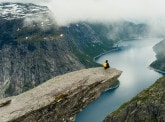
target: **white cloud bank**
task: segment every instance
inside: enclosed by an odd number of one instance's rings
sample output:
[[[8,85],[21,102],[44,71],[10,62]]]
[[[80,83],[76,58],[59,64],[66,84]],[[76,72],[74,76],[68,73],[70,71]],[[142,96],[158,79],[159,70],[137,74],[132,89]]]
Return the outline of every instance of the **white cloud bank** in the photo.
[[[49,8],[54,14],[56,21],[59,25],[65,25],[74,22],[84,21],[95,22],[110,22],[122,20],[133,20],[142,22],[146,22],[157,24],[164,23],[165,17],[165,0],[0,0],[2,2],[8,2],[6,1],[15,2],[31,2],[37,4],[45,5],[49,7]]]
[[[152,22],[150,21],[160,20],[158,21],[164,20],[165,10],[165,1],[163,0],[51,0],[47,5],[51,10],[54,14],[55,17],[58,24],[63,25],[73,22],[82,21],[103,22],[113,21],[117,21],[122,19],[127,20],[132,19],[130,20],[143,21],[147,21]]]
[[[28,3],[41,4],[46,2],[50,2],[52,0],[0,0],[0,2],[15,2],[24,3]]]

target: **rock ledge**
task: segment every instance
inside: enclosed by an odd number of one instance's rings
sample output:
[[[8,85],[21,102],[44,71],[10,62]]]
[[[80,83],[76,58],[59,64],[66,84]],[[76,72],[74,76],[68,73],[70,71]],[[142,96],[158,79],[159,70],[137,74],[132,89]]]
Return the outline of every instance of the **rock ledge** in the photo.
[[[46,122],[44,121],[50,122],[59,121],[57,122],[66,121],[73,121],[76,114],[83,108],[92,101],[99,97],[99,95],[111,85],[120,76],[122,72],[113,68],[108,68],[110,69],[105,70],[101,67],[97,68],[94,68],[86,69],[65,74],[65,75],[58,76],[52,79],[51,79],[37,87],[31,90],[14,97],[5,98],[0,100],[0,122],[4,122],[8,121],[12,122],[16,122],[20,121],[27,122],[31,121],[32,122]]]

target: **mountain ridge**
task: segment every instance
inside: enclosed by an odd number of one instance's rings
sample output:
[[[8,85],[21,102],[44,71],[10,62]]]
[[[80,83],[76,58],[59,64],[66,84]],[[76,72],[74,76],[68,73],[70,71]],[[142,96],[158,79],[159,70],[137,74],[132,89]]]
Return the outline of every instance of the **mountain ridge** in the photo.
[[[146,26],[137,25],[132,23],[124,22],[118,26],[107,25],[99,24],[91,24],[86,22],[72,23],[70,25],[66,26],[59,27],[56,22],[50,10],[46,7],[36,5],[32,4],[16,3],[8,3],[1,5],[0,10],[1,15],[0,20],[0,31],[2,32],[0,36],[0,78],[0,98],[19,94],[32,88],[42,83],[55,76],[67,73],[73,71],[85,68],[101,66],[94,62],[93,58],[98,55],[114,48],[114,43],[123,39],[134,37],[139,37],[145,31]],[[123,32],[127,33],[126,36],[120,34]],[[113,39],[112,36],[107,36],[113,32]],[[15,13],[11,12],[15,9]],[[137,31],[130,32],[135,29]],[[120,37],[117,40],[118,35]],[[3,11],[5,13],[2,15]]]
[[[4,3],[0,3],[0,17],[4,19],[9,20],[21,18],[26,18],[24,17],[30,16],[34,14],[44,13],[45,14],[49,12],[49,9],[45,6],[41,6],[30,3],[22,4],[24,3],[18,3],[2,2]]]
[[[165,106],[164,108],[165,102],[165,89],[164,91],[165,85],[165,77],[161,77],[163,78],[159,78],[153,85],[146,89],[141,92],[132,99],[129,101],[120,106],[120,108],[113,112],[108,115],[104,120],[104,122],[135,122],[139,121],[152,122],[161,122],[165,120],[165,111],[164,113]]]

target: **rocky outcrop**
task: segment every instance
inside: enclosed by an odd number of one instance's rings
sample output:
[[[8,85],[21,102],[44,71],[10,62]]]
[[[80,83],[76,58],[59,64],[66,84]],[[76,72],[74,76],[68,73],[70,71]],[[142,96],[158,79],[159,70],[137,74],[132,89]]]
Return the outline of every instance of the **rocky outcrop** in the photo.
[[[97,66],[98,64],[94,63],[92,58],[83,52],[87,47],[91,48],[90,44],[91,45],[103,45],[103,43],[94,35],[86,24],[79,24],[79,26],[73,24],[69,27],[59,27],[55,25],[55,21],[51,15],[51,13],[47,7],[39,6],[32,4],[8,3],[2,3],[0,6],[0,31],[2,32],[0,36],[0,94],[0,98],[19,94],[32,88],[46,81],[53,77],[69,72],[89,67]],[[78,39],[81,38],[81,40]],[[88,44],[85,43],[88,42]]]
[[[104,122],[164,122],[165,120],[165,77],[161,77],[163,78],[158,79],[155,84],[154,84],[150,87],[147,89],[146,89],[140,93],[130,101],[124,104],[117,110],[109,115],[105,118]]]
[[[93,61],[93,57],[112,49],[115,42],[120,40],[129,38],[138,37],[144,32],[145,34],[146,27],[145,25],[137,24],[130,22],[124,22],[120,24],[100,24],[96,23],[94,24],[90,24],[85,22],[73,23],[67,26],[59,27],[56,23],[51,12],[48,8],[44,6],[40,6],[32,4],[18,3],[0,3],[0,67],[0,98],[19,94],[37,86],[53,77],[73,71],[91,67],[95,67],[99,65]]]
[[[97,98],[98,98],[101,93],[102,92],[110,87],[112,83],[116,81],[119,76],[121,75],[121,71],[117,70],[113,68],[105,69],[101,67],[97,68],[94,68],[86,69],[69,73],[53,78],[35,88],[31,90],[14,97],[5,98],[0,100],[0,122],[8,122],[6,121],[15,122],[51,122],[62,122],[66,121],[69,122],[73,121],[74,118],[76,113],[77,113],[89,103]]]

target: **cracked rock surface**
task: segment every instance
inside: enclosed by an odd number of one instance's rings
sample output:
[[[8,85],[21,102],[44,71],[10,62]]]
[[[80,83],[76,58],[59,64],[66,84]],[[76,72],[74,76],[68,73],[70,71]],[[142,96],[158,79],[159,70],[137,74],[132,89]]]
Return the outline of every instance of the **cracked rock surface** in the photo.
[[[53,78],[33,89],[17,96],[5,98],[0,100],[0,122],[7,122],[5,121],[16,122],[20,121],[23,122],[46,122],[44,121],[50,122],[59,121],[57,122],[68,121],[73,121],[76,114],[83,108],[88,104],[100,96],[101,92],[102,92],[111,86],[112,83],[115,82],[122,72],[113,68],[108,68],[110,69],[105,70],[101,67],[97,68],[95,68],[85,69],[69,73],[59,76]]]

